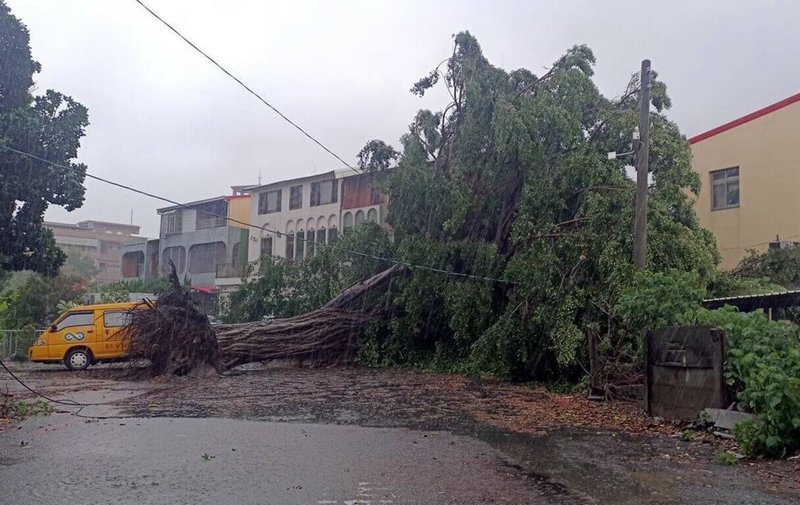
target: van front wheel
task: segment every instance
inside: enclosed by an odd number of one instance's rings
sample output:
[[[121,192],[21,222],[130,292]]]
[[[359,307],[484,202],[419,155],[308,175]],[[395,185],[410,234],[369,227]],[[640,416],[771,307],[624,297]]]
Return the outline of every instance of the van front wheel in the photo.
[[[84,370],[91,364],[91,357],[87,349],[72,349],[67,355],[65,359],[65,365],[70,370]]]

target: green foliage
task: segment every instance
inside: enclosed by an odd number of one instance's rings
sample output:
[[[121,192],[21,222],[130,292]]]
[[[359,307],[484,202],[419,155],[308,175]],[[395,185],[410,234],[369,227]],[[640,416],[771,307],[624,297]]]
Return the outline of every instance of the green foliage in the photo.
[[[732,466],[736,464],[737,460],[736,455],[728,451],[717,451],[714,455],[714,459],[717,464],[725,466]]]
[[[699,309],[691,322],[696,324],[709,325],[723,329],[726,333],[729,348],[725,374],[728,382],[737,393],[740,404],[758,416],[757,421],[738,424],[734,433],[743,451],[748,455],[761,454],[773,456],[781,456],[800,446],[800,328],[793,323],[770,321],[762,312],[740,313],[730,308],[712,310]]]
[[[640,335],[646,330],[657,330],[670,326],[682,324],[698,310],[706,294],[697,274],[693,272],[683,272],[676,270],[655,273],[643,272],[637,274],[633,284],[622,293],[618,307],[618,312],[633,333]]]
[[[587,46],[573,46],[541,77],[523,69],[507,72],[490,64],[472,34],[457,34],[452,58],[415,84],[411,92],[422,96],[433,86],[444,85],[453,100],[443,111],[418,111],[402,141],[402,155],[388,177],[389,217],[394,233],[397,259],[469,275],[507,279],[512,283],[457,279],[419,270],[395,284],[393,301],[400,309],[381,334],[380,360],[402,363],[420,359],[420,354],[463,363],[473,370],[521,380],[546,376],[580,377],[587,358],[587,334],[599,339],[608,355],[628,351],[637,339],[617,314],[618,298],[633,280],[632,244],[634,185],[626,176],[623,161],[607,160],[606,152],[630,150],[631,134],[638,121],[638,76],[632,79],[620,100],[603,98],[592,80],[594,56]],[[699,177],[691,170],[689,146],[675,125],[661,113],[671,104],[664,84],[656,79],[653,90],[651,165],[654,183],[651,189],[648,265],[652,272],[695,271],[701,287],[714,277],[718,256],[712,236],[698,226],[688,194],[699,191]],[[372,142],[361,153],[381,152],[385,145]]]
[[[44,95],[34,97],[31,93],[33,86],[33,74],[40,70],[40,65],[32,60],[27,29],[10,11],[4,1],[0,0],[0,66],[0,126],[0,247],[0,270],[11,271],[30,270],[54,276],[65,259],[65,254],[56,246],[52,232],[42,227],[44,212],[50,204],[59,205],[70,211],[83,205],[86,165],[72,163],[88,122],[87,109],[76,101],[55,91],[47,90]],[[60,168],[15,154],[2,148],[4,144],[69,167]]]
[[[282,258],[269,256],[261,258],[256,272],[248,272],[241,287],[226,300],[221,303],[220,313],[224,322],[244,322],[258,320],[266,316],[280,318],[289,317],[315,309],[327,302],[345,288],[386,268],[386,262],[368,257],[392,257],[392,245],[387,231],[375,223],[366,221],[357,227],[347,232],[332,246],[318,246],[315,255],[301,262],[289,261]],[[343,252],[342,249],[352,250],[369,256],[356,256]]]
[[[17,401],[11,403],[11,412],[15,417],[22,418],[39,415],[48,415],[54,411],[53,407],[48,402],[41,400],[37,400],[33,402]]]
[[[130,293],[145,293],[157,295],[167,290],[170,285],[167,277],[160,277],[159,278],[124,280],[100,285],[95,288],[100,294],[102,302],[106,303],[123,302],[128,302]]]
[[[758,415],[757,421],[738,424],[734,432],[738,443],[746,454],[782,455],[800,445],[800,327],[792,323],[771,321],[761,312],[741,313],[730,307],[710,311],[701,307],[704,291],[697,275],[690,272],[671,271],[667,273],[643,274],[637,276],[635,284],[620,297],[619,312],[633,333],[641,334],[645,329],[659,329],[673,325],[706,325],[725,330],[728,350],[724,373],[729,386],[736,395],[741,406]]]
[[[32,402],[20,400],[14,400],[11,394],[6,393],[2,393],[2,401],[0,401],[0,419],[7,418],[14,418],[23,419],[30,416],[41,415],[50,415],[54,410],[51,404],[42,400],[37,400]],[[21,445],[26,446],[27,444],[23,442]]]
[[[90,281],[94,279],[96,275],[100,273],[100,270],[89,256],[84,254],[76,248],[72,248],[68,246],[59,246],[66,255],[66,260],[62,267],[63,272],[81,277]]]
[[[775,284],[768,279],[763,277],[741,277],[726,271],[719,271],[708,287],[708,297],[718,297],[737,296],[766,293],[771,293],[784,291],[785,287],[778,284]]]
[[[370,140],[358,154],[358,165],[361,170],[371,173],[384,171],[392,167],[400,154],[391,146],[380,140]]]
[[[65,303],[78,302],[87,291],[86,279],[66,274],[59,274],[53,277],[46,277],[39,274],[28,277],[24,284],[0,297],[0,328],[7,329],[43,328],[55,317],[61,313],[59,306],[63,307]]]
[[[773,284],[782,286],[788,289],[796,289],[800,287],[800,248],[792,248],[788,249],[771,249],[761,253],[751,250],[736,268],[732,274],[739,279],[764,279]]]

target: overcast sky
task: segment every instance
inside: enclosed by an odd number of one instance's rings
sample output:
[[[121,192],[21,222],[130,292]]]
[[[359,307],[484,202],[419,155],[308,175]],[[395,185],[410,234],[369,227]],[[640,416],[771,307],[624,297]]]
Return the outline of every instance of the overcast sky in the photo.
[[[453,33],[467,29],[476,35],[489,61],[508,70],[524,67],[538,74],[572,45],[586,42],[597,56],[596,81],[605,96],[618,96],[643,58],[650,58],[673,99],[670,115],[689,137],[800,91],[800,1],[543,1],[375,1],[145,0],[147,4],[285,113],[350,163],[367,140],[379,137],[395,145],[419,107],[439,109],[445,100],[441,93],[420,99],[407,92],[413,83],[451,53]],[[12,10],[30,29],[33,54],[44,69],[36,78],[38,92],[55,88],[89,107],[90,125],[78,156],[92,173],[184,202],[228,193],[230,185],[256,183],[260,172],[264,182],[342,168],[339,163],[250,96],[139,7],[135,0],[6,0]],[[88,179],[85,206],[69,214],[59,207],[49,209],[47,219],[70,222],[87,219],[129,222],[131,210],[144,235],[158,235],[156,208],[165,205]]]

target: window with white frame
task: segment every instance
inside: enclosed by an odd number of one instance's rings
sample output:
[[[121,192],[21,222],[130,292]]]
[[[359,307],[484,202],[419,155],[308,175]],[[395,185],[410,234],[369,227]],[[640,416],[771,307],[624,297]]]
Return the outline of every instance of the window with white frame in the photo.
[[[261,193],[259,195],[258,214],[267,214],[281,211],[281,206],[282,190],[278,189],[278,190],[269,191]]]
[[[711,188],[712,210],[718,210],[739,207],[740,201],[739,167],[733,167],[711,172]]]
[[[227,224],[228,201],[223,200],[207,203],[196,206],[196,229],[206,229],[224,226]]]
[[[314,182],[311,185],[311,206],[316,206],[329,204],[337,202],[337,183],[336,179],[331,179],[326,181]]]
[[[273,237],[262,237],[260,243],[261,247],[260,254],[262,256],[272,256],[273,252]]]
[[[183,211],[179,209],[163,213],[161,217],[161,235],[180,233],[182,232],[182,219]]]
[[[289,208],[291,210],[303,208],[302,207],[303,189],[303,185],[298,185],[290,187],[290,191]]]

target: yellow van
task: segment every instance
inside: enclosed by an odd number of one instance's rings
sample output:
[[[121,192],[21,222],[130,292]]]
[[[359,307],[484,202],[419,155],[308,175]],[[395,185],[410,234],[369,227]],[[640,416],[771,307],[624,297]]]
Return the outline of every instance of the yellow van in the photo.
[[[41,363],[56,363],[63,362],[69,370],[82,370],[95,363],[103,361],[112,361],[124,359],[127,352],[128,343],[120,332],[129,320],[129,311],[138,306],[148,306],[140,303],[113,303],[95,305],[77,306],[69,309],[56,319],[34,343],[29,350],[29,361]]]

